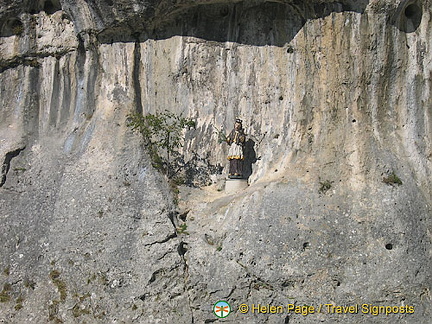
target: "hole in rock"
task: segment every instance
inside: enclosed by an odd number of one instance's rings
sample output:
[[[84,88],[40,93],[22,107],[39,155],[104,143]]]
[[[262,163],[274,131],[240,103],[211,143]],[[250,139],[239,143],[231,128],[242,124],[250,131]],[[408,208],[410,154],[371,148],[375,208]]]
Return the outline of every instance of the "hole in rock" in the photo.
[[[423,10],[421,5],[419,5],[417,1],[410,1],[410,5],[406,5],[407,1],[403,1],[400,5],[394,18],[394,22],[393,22],[398,29],[404,32],[409,33],[416,31],[421,23],[423,14]]]
[[[390,243],[389,243],[385,245],[385,248],[388,250],[392,250],[393,249],[393,245]]]
[[[67,20],[71,21],[71,18],[65,13],[63,13],[62,16],[62,20]]]
[[[228,7],[224,7],[220,9],[220,13],[219,11],[221,17],[226,17],[229,13],[229,9]]]
[[[180,220],[181,219],[184,223],[186,221],[188,213],[191,211],[189,210],[186,211],[182,213],[178,215],[180,216],[178,216]]]
[[[407,6],[405,10],[405,16],[410,19],[412,19],[419,15],[421,12],[421,8],[416,4],[412,4],[408,6]]]
[[[183,242],[180,242],[177,248],[177,251],[178,253],[181,257],[184,256],[187,251],[187,243]]]
[[[54,1],[49,0],[47,1],[45,1],[43,5],[43,12],[44,10],[46,14],[51,15],[58,11],[62,9],[60,4],[59,1],[53,0]]]

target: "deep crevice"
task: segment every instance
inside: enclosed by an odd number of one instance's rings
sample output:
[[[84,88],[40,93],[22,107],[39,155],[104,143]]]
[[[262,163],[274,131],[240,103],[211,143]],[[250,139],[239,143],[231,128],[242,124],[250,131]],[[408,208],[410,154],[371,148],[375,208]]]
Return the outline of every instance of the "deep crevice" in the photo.
[[[10,169],[10,165],[11,161],[13,158],[18,156],[25,148],[26,147],[22,147],[10,152],[6,153],[3,164],[2,165],[1,173],[0,186],[1,187],[5,184],[7,177],[7,175]]]
[[[187,251],[188,250],[186,246],[187,246],[187,243],[186,243],[182,241],[182,243],[181,241],[177,248],[177,251],[180,257],[181,256],[183,258]]]
[[[192,300],[190,295],[190,291],[187,286],[189,274],[188,271],[189,268],[187,260],[184,255],[187,251],[186,247],[184,246],[188,244],[187,243],[181,242],[178,248],[178,252],[182,259],[184,265],[183,269],[184,273],[184,293],[186,294],[188,301],[189,308],[191,313],[191,317],[190,321],[191,323],[195,323],[194,310],[192,306]]]
[[[140,76],[141,54],[141,52],[140,43],[138,39],[135,43],[134,52],[134,56],[133,77],[133,81],[135,97],[136,107],[136,112],[142,114],[143,112],[142,100],[141,95]]]

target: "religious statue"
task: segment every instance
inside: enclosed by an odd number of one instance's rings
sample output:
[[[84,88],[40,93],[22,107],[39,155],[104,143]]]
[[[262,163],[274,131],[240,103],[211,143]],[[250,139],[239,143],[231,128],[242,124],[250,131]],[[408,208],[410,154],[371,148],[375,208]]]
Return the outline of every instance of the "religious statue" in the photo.
[[[228,178],[233,179],[243,179],[243,167],[244,155],[243,150],[245,143],[246,139],[246,135],[243,129],[242,124],[242,120],[236,119],[234,128],[231,132],[226,138],[226,142],[230,145],[229,152],[227,157],[230,162]]]

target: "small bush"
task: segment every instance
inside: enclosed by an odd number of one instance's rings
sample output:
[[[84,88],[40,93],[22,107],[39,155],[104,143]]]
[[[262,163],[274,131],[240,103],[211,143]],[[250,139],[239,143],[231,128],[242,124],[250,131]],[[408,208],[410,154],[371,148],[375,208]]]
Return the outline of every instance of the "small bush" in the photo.
[[[16,300],[15,310],[18,311],[22,309],[23,307],[24,298],[21,296],[19,296]]]
[[[60,279],[60,277],[61,273],[57,270],[52,270],[50,273],[50,277],[53,283],[57,288],[60,294],[60,301],[64,302],[66,300],[67,294],[67,288],[65,282]]]
[[[319,193],[324,194],[329,190],[331,189],[333,181],[325,180],[326,181],[321,181],[319,182],[320,186]]]
[[[385,177],[384,176],[382,181],[388,185],[392,185],[393,186],[397,184],[397,185],[401,185],[403,184],[401,180],[395,173],[396,172],[392,172],[389,176]]]
[[[3,289],[0,293],[0,302],[3,303],[10,301],[11,298],[9,294],[11,290],[11,285],[9,283],[5,283],[7,284],[4,284]]]
[[[21,36],[23,34],[24,30],[24,28],[22,24],[17,24],[12,27],[12,33],[17,36]]]
[[[26,278],[25,280],[24,278],[24,287],[29,288],[33,290],[36,288],[36,284],[35,282],[31,280]]]
[[[139,113],[135,113],[127,115],[127,126],[139,132],[142,136],[144,140],[144,144],[149,154],[154,167],[171,178],[177,174],[178,170],[171,160],[173,153],[178,153],[178,149],[183,146],[184,139],[183,130],[187,129],[196,128],[196,123],[191,119],[180,116],[166,110],[161,113],[143,115]]]
[[[185,223],[183,224],[177,228],[177,233],[180,234],[184,234],[188,235],[190,234],[186,231],[187,227],[187,224]]]

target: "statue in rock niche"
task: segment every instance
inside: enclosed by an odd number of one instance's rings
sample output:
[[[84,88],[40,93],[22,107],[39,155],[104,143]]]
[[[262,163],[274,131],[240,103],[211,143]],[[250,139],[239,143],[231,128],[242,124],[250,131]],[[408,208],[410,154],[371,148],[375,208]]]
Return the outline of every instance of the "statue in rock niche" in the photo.
[[[243,176],[244,147],[246,140],[246,135],[242,126],[242,120],[236,118],[234,128],[226,138],[226,142],[230,145],[229,152],[227,157],[230,162],[229,169],[229,173],[228,177],[231,179],[242,179]]]

